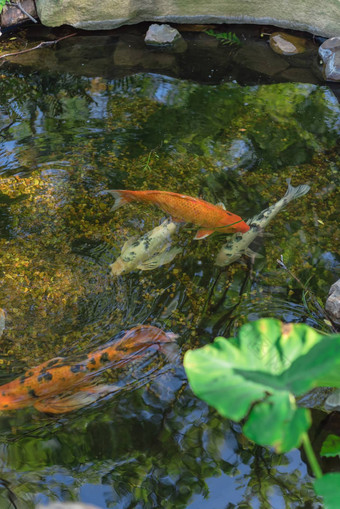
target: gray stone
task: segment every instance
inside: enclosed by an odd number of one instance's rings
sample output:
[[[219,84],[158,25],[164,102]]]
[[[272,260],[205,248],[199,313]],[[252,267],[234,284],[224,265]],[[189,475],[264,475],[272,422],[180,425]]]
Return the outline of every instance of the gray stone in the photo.
[[[340,49],[340,37],[333,37],[329,39],[328,39],[321,44],[318,50],[320,56],[325,63],[329,57],[337,50]]]
[[[319,54],[322,59],[324,63],[323,72],[325,79],[331,81],[340,81],[340,37],[334,37],[327,40],[319,47]]]
[[[133,24],[146,21],[177,23],[239,23],[268,24],[284,28],[306,31],[326,37],[340,36],[340,0],[329,0],[322,2],[318,0],[249,0],[241,2],[237,0],[213,0],[209,2],[205,0],[143,0],[102,0],[98,3],[91,0],[36,0],[37,11],[42,23],[48,26],[58,26],[66,24],[79,28],[92,30],[109,29],[115,28],[124,24]]]
[[[177,29],[173,28],[167,24],[154,24],[150,25],[145,37],[145,44],[155,46],[170,45],[174,45],[176,41],[183,38],[180,34]]]
[[[338,50],[327,59],[324,69],[324,76],[327,81],[340,81],[340,47]]]
[[[340,325],[340,279],[331,286],[327,300],[325,305],[325,309],[333,322],[337,325]]]

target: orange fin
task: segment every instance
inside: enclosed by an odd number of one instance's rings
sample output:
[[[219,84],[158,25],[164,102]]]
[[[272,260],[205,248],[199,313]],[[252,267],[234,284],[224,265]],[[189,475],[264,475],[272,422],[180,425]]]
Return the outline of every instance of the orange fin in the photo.
[[[215,230],[203,228],[198,230],[194,238],[194,240],[200,240],[207,237],[213,233],[214,233]]]
[[[114,198],[115,199],[115,203],[112,208],[111,210],[114,211],[123,206],[127,203],[131,201],[131,197],[128,196],[128,193],[122,190],[108,190],[107,192],[111,194]]]

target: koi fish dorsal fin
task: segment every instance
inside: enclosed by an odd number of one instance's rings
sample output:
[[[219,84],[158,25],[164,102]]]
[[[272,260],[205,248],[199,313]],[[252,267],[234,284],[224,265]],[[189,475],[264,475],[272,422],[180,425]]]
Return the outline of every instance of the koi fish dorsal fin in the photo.
[[[207,237],[212,234],[215,230],[204,228],[198,230],[194,238],[194,240],[200,240]]]
[[[216,206],[224,210],[226,210],[226,208],[223,202],[220,202],[216,204]]]

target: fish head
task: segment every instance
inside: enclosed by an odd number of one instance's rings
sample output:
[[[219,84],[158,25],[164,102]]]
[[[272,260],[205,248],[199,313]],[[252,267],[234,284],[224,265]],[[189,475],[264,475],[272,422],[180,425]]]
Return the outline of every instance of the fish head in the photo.
[[[250,227],[247,223],[242,220],[239,223],[235,223],[237,224],[230,226],[232,227],[234,232],[247,233],[245,232],[249,231]]]
[[[110,267],[111,275],[114,276],[118,276],[124,274],[128,272],[128,267],[126,263],[119,257],[114,263],[109,266]]]

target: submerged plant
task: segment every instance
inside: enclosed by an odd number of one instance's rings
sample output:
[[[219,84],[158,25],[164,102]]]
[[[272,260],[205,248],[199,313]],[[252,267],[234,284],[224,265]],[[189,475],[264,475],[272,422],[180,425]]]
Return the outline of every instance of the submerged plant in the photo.
[[[329,508],[337,507],[330,502],[332,496],[340,497],[340,473],[323,476],[310,442],[307,431],[311,423],[310,410],[297,407],[296,397],[304,394],[313,388],[325,386],[340,387],[340,334],[324,336],[305,324],[284,324],[277,320],[268,318],[249,323],[241,327],[237,337],[227,339],[220,337],[216,338],[213,344],[185,353],[184,366],[192,389],[196,395],[216,408],[222,415],[235,421],[246,419],[243,429],[244,434],[259,445],[273,446],[280,454],[303,444],[309,462],[316,478],[316,490],[318,494],[325,497]]]
[[[235,44],[237,45],[241,45],[241,41],[240,40],[235,33],[230,32],[226,33],[225,32],[221,33],[216,33],[214,30],[210,29],[205,31],[206,34],[214,37],[219,40],[222,44],[227,45],[231,45]]]

